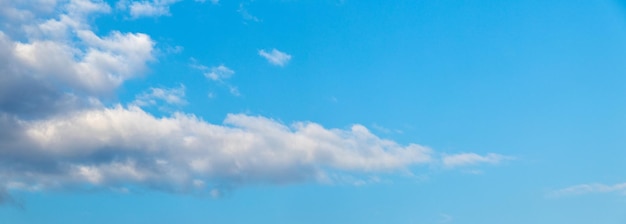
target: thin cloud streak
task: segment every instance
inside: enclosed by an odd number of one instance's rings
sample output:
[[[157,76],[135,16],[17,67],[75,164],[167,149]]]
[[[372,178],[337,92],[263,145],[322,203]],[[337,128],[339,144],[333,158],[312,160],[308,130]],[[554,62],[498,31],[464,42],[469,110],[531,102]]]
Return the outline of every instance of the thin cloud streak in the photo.
[[[153,0],[151,1],[147,0],[137,1],[133,1],[129,2],[125,0],[118,2],[117,7],[121,9],[128,9],[130,15],[132,19],[136,19],[144,17],[150,17],[169,16],[171,15],[170,10],[170,6],[180,1],[181,0]]]
[[[553,191],[548,196],[557,197],[578,195],[592,194],[601,193],[618,193],[626,195],[626,183],[620,183],[612,185],[609,185],[597,183],[590,184],[584,184],[576,185],[568,187]]]
[[[292,56],[284,52],[280,51],[276,49],[272,49],[271,51],[259,50],[258,54],[267,60],[269,63],[282,67],[284,66],[291,60]]]
[[[453,168],[467,166],[471,166],[481,164],[498,164],[504,161],[514,159],[511,157],[493,153],[488,154],[483,156],[475,153],[460,153],[458,154],[444,154],[442,158],[442,163],[444,167],[449,168]]]

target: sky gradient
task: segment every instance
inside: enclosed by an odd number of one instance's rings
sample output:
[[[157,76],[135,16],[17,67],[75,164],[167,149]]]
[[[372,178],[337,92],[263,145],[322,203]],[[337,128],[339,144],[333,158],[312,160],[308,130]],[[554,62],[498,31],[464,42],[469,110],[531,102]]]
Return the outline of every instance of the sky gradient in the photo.
[[[46,0],[26,1],[0,0],[0,223],[450,223],[623,224],[626,219],[626,2],[613,0],[587,1],[373,1],[330,0],[314,1],[280,0],[231,1],[221,0]]]

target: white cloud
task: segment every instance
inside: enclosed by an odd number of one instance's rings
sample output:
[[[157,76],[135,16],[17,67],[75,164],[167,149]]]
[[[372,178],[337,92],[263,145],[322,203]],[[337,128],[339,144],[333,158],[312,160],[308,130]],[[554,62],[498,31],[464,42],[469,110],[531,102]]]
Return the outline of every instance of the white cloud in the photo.
[[[109,36],[101,37],[95,35],[92,31],[85,30],[76,31],[78,37],[87,47],[82,49],[68,43],[45,40],[39,40],[28,43],[16,43],[14,50],[15,57],[30,70],[38,74],[55,77],[76,88],[95,93],[109,93],[126,80],[138,76],[145,68],[146,63],[153,59],[153,50],[154,42],[145,34],[122,33],[114,31]],[[50,58],[49,55],[56,55]]]
[[[14,41],[10,34],[0,32],[10,49],[4,52],[5,57],[10,57],[14,62],[15,72],[27,74],[38,79],[50,80],[68,87],[93,94],[109,94],[126,80],[141,75],[147,63],[153,59],[154,43],[148,35],[139,33],[122,33],[115,30],[106,36],[99,36],[94,33],[87,22],[93,13],[108,13],[111,8],[104,2],[98,1],[74,0],[59,7],[63,9],[59,14],[48,19],[34,18],[27,22],[23,21],[18,23],[27,35],[27,41]]]
[[[626,194],[626,183],[622,183],[611,185],[602,184],[596,183],[591,184],[584,184],[572,186],[554,191],[550,193],[550,196],[559,196],[578,195],[596,193],[613,193],[618,192],[616,193]]]
[[[229,68],[223,65],[218,65],[220,66],[211,67],[209,70],[204,73],[205,77],[215,81],[219,81],[230,78],[231,76],[235,74],[235,72]]]
[[[92,32],[89,22],[95,15],[110,12],[108,4],[100,0],[89,1],[85,0],[58,1],[41,0],[37,1],[0,1],[0,11],[8,11],[19,12],[21,16],[17,18],[1,14],[0,45],[0,93],[0,117],[4,116],[31,119],[42,119],[54,115],[84,108],[102,107],[98,97],[109,95],[126,80],[142,75],[148,61],[152,60],[154,42],[146,34],[113,32],[105,36],[99,36]],[[0,138],[5,133],[0,130]],[[5,126],[0,129],[10,128],[10,126]]]
[[[188,103],[185,99],[185,86],[181,84],[178,88],[150,88],[149,91],[143,93],[137,96],[135,101],[131,104],[141,107],[146,106],[152,106],[156,105],[160,101],[170,105],[180,106]]]
[[[241,94],[239,90],[236,86],[229,84],[226,80],[232,77],[236,73],[233,70],[223,65],[215,66],[210,68],[204,65],[198,63],[196,59],[191,58],[191,67],[201,71],[206,78],[216,82],[221,85],[227,87],[230,93],[235,96],[240,96]],[[209,93],[209,98],[215,97],[215,94]]]
[[[276,49],[272,49],[270,52],[268,52],[264,50],[260,50],[258,51],[259,55],[263,57],[270,63],[274,65],[281,66],[281,67],[285,65],[291,60],[292,56],[286,53],[280,51]]]
[[[178,46],[167,46],[164,51],[165,53],[170,54],[180,54],[182,51],[183,53],[184,47],[180,46],[176,45]]]
[[[244,20],[249,21],[258,22],[262,21],[260,19],[253,15],[249,13],[246,7],[246,4],[244,3],[240,3],[237,11],[240,13]]]
[[[478,154],[472,153],[461,153],[459,154],[455,154],[449,155],[447,154],[443,155],[442,162],[444,167],[451,168],[475,165],[484,163],[491,164],[497,164],[505,160],[513,159],[509,157],[493,153],[490,153],[484,156]]]
[[[400,145],[392,141],[379,138],[360,125],[355,125],[347,130],[325,128],[318,124],[309,122],[297,122],[289,126],[265,117],[236,114],[229,114],[222,125],[208,123],[190,114],[177,113],[169,117],[156,118],[137,107],[117,107],[111,108],[92,109],[61,115],[48,119],[31,121],[21,120],[13,121],[16,138],[2,142],[3,154],[0,158],[0,180],[18,182],[25,186],[39,186],[43,189],[59,187],[70,187],[76,184],[88,183],[97,187],[118,188],[128,184],[160,188],[170,191],[185,191],[196,188],[200,180],[208,186],[219,185],[234,186],[255,183],[291,183],[322,178],[328,172],[338,171],[343,172],[371,173],[405,169],[413,165],[431,163],[431,149],[415,144]],[[41,166],[49,167],[41,170]]]
[[[102,36],[95,33],[90,26],[94,14],[110,12],[110,7],[103,1],[74,0],[36,6],[39,2],[12,8],[0,7],[3,11],[12,11],[10,22],[11,31],[0,31],[0,96],[0,195],[0,202],[11,201],[6,189],[35,190],[66,189],[85,186],[127,192],[135,187],[158,189],[170,192],[186,192],[208,190],[215,196],[223,195],[226,188],[242,185],[265,183],[279,184],[306,181],[328,182],[338,178],[334,173],[346,173],[354,175],[407,170],[416,165],[437,162],[429,148],[415,144],[402,145],[376,136],[362,125],[354,125],[348,129],[330,129],[311,122],[297,122],[289,126],[265,117],[236,114],[228,115],[223,124],[211,124],[192,114],[180,113],[157,117],[146,112],[139,107],[159,104],[185,105],[185,87],[173,88],[152,88],[137,96],[137,100],[127,107],[104,107],[97,98],[112,93],[127,80],[140,76],[154,56],[154,41],[146,34],[114,31]],[[224,65],[211,68],[200,65],[193,65],[204,73],[207,78],[226,85],[232,94],[239,95],[239,89],[224,82],[235,73]],[[272,63],[282,66],[292,57],[275,49],[270,53],[259,51]],[[169,5],[176,1],[150,1],[154,4]],[[358,185],[367,182],[356,178],[353,182]],[[467,164],[471,162],[447,162],[451,164]],[[4,2],[0,0],[0,6],[12,7]]]
[[[129,9],[129,11],[131,18],[135,19],[143,17],[149,17],[170,16],[170,6],[175,3],[179,2],[181,0],[153,0],[151,1],[147,0],[137,1],[133,1],[129,2],[124,0],[118,2],[117,7],[121,9]]]
[[[209,1],[213,4],[219,4],[219,0],[211,0]],[[202,3],[206,2],[206,0],[193,0],[196,2]]]
[[[85,16],[89,14],[98,13],[107,13],[111,11],[110,7],[107,3],[102,0],[72,0],[65,6],[71,17],[80,16]]]

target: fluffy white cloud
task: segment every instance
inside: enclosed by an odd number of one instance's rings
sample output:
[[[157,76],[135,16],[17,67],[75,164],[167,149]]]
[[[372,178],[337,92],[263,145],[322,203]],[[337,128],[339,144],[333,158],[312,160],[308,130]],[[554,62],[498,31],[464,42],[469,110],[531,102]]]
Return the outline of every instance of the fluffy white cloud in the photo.
[[[2,15],[4,29],[0,33],[0,142],[0,202],[13,201],[5,189],[40,190],[59,188],[89,187],[123,190],[134,186],[176,192],[208,191],[212,195],[222,195],[219,188],[262,183],[289,183],[309,180],[326,182],[336,177],[336,173],[375,173],[409,169],[414,165],[438,163],[440,158],[429,148],[415,144],[404,145],[378,137],[362,125],[355,125],[348,129],[329,129],[313,122],[299,122],[287,125],[265,117],[236,114],[228,115],[223,124],[211,124],[191,114],[174,113],[170,116],[160,117],[149,114],[139,107],[154,105],[160,101],[174,105],[185,105],[185,87],[173,88],[152,88],[142,94],[128,107],[104,107],[97,98],[113,92],[127,80],[139,76],[154,57],[154,42],[147,34],[114,32],[101,36],[93,32],[89,22],[94,14],[111,12],[108,4],[100,0],[75,0],[59,2],[51,0],[41,0],[29,5],[20,1],[0,1],[0,11],[12,13]],[[450,167],[480,163],[497,163],[499,155],[460,154],[443,157],[443,163]],[[224,82],[235,73],[224,65],[211,68],[200,65],[193,65],[204,73],[207,78],[227,86],[232,94],[239,95],[239,89]],[[290,55],[274,49],[269,53],[262,50],[258,53],[276,65],[283,66],[291,59]],[[168,6],[176,1],[149,1],[153,5]]]
[[[492,164],[497,164],[505,160],[513,159],[509,157],[493,153],[490,153],[484,156],[478,154],[472,153],[459,153],[461,154],[444,155],[442,159],[442,164],[443,162],[444,167],[451,168],[458,167],[475,165],[483,163]]]
[[[15,41],[8,35],[0,30],[0,36],[8,49],[3,52],[3,57],[10,58],[14,63],[15,68],[12,72],[30,76],[42,80],[51,80],[71,88],[97,95],[110,93],[126,80],[141,75],[147,63],[153,59],[154,43],[148,35],[139,33],[123,33],[114,31],[105,36],[99,36],[94,33],[87,22],[89,16],[95,13],[106,13],[110,11],[110,7],[102,1],[72,0],[58,7],[62,9],[60,14],[48,19],[36,18],[19,23],[22,31],[27,35],[26,41]]]
[[[268,62],[274,65],[281,66],[281,67],[285,65],[291,60],[292,56],[284,52],[282,52],[276,49],[273,49],[269,52],[268,52],[264,50],[259,50],[259,55],[266,59]]]
[[[430,163],[432,150],[416,144],[402,145],[375,136],[365,127],[356,124],[347,130],[325,128],[318,124],[309,122],[297,122],[289,126],[265,117],[236,114],[229,114],[222,125],[208,123],[190,114],[177,113],[170,117],[155,117],[134,106],[126,108],[118,106],[113,108],[89,109],[42,120],[29,121],[4,119],[4,123],[13,125],[16,131],[2,142],[3,151],[0,161],[0,177],[6,187],[17,186],[44,189],[87,183],[97,187],[122,187],[129,184],[175,191],[188,191],[209,185],[237,185],[255,183],[288,183],[309,180],[327,179],[327,172],[379,172],[406,169],[411,165]]]
[[[142,34],[113,32],[102,37],[93,33],[89,24],[90,18],[97,14],[110,12],[110,7],[101,0],[88,1],[84,0],[58,1],[40,0],[38,1],[0,1],[0,11],[12,11],[20,14],[19,18],[4,14],[0,15],[0,56],[0,114],[30,119],[43,118],[47,116],[88,107],[98,106],[100,103],[97,97],[111,93],[126,80],[141,75],[148,61],[152,60],[154,43],[149,36]]]
[[[595,193],[613,193],[617,192],[622,194],[626,194],[626,183],[622,183],[611,185],[602,184],[596,183],[591,184],[584,184],[572,186],[551,192],[550,196],[560,196],[577,195]]]
[[[82,49],[67,43],[48,40],[39,40],[28,43],[15,43],[14,54],[24,66],[37,74],[57,78],[75,88],[94,93],[110,93],[126,80],[138,76],[145,68],[146,62],[153,59],[153,41],[146,34],[140,34],[113,32],[109,35],[104,37],[98,37],[90,30],[76,30],[78,38],[88,47]]]

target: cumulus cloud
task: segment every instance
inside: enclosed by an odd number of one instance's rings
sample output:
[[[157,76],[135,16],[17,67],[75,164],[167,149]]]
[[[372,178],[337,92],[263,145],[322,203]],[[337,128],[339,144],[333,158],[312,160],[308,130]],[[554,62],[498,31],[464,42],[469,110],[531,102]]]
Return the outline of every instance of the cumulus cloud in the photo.
[[[285,65],[291,60],[292,56],[284,52],[282,52],[276,49],[272,49],[272,50],[268,52],[264,50],[259,50],[259,55],[266,59],[268,62],[274,65],[281,66],[281,67]]]
[[[10,15],[1,15],[12,31],[0,31],[0,155],[0,202],[14,201],[7,192],[14,190],[38,191],[52,189],[72,189],[87,187],[128,192],[128,188],[136,187],[156,189],[172,192],[190,192],[203,191],[215,196],[223,195],[223,189],[252,184],[282,184],[306,181],[330,182],[340,173],[368,174],[411,169],[413,166],[436,163],[440,158],[429,148],[416,144],[401,144],[376,136],[363,126],[358,124],[346,129],[326,128],[314,122],[296,122],[288,125],[266,117],[230,113],[221,124],[208,123],[192,114],[177,112],[161,117],[150,114],[143,109],[160,103],[185,105],[185,85],[174,88],[152,88],[138,95],[135,101],[126,106],[104,106],[98,99],[112,93],[127,80],[140,76],[154,56],[154,42],[147,34],[113,31],[104,35],[95,34],[89,22],[94,15],[111,12],[108,4],[100,0],[71,0],[40,6],[23,3],[0,1],[1,10],[15,12]],[[461,154],[444,157],[444,163],[451,167],[480,163],[495,163],[501,159],[496,155]],[[232,94],[240,94],[238,88],[224,83],[235,72],[223,65],[211,68],[194,64],[207,78],[227,86]],[[282,66],[292,57],[275,49],[271,52],[259,51],[272,63]],[[167,5],[176,1],[151,1],[148,3]]]
[[[88,22],[91,16],[110,12],[110,7],[103,1],[76,0],[59,2],[42,0],[29,2],[17,1],[0,1],[1,10],[20,12],[23,16],[17,19],[6,15],[0,15],[2,23],[12,29],[0,30],[0,108],[0,112],[23,118],[39,118],[61,112],[99,105],[98,96],[109,94],[126,80],[141,75],[148,61],[152,60],[154,42],[145,34],[113,32],[105,36],[99,36],[93,33]]]
[[[365,126],[355,125],[348,129],[328,129],[313,122],[298,122],[287,125],[265,117],[239,114],[229,114],[222,124],[211,124],[191,114],[177,113],[169,117],[156,117],[135,106],[126,107],[119,106],[112,108],[88,109],[48,119],[28,121],[6,118],[5,123],[13,125],[13,134],[3,136],[0,168],[1,184],[15,186],[45,189],[88,183],[97,187],[122,187],[129,184],[172,191],[189,191],[207,186],[214,185],[235,185],[262,183],[273,183],[278,184],[325,178],[328,172],[380,172],[405,169],[412,165],[425,164],[431,161],[432,149],[415,144],[403,145],[374,136]]]
[[[109,93],[119,86],[126,80],[138,76],[145,67],[146,62],[152,60],[154,44],[150,37],[144,34],[122,33],[115,31],[104,37],[100,37],[88,30],[77,30],[77,36],[87,47],[83,49],[66,43],[47,40],[39,40],[28,43],[16,43],[14,50],[15,57],[30,70],[38,74],[56,78],[77,89],[94,93]],[[55,55],[55,57],[48,56]]]
[[[24,70],[19,61],[15,58],[13,53],[15,45],[7,36],[0,32],[0,75],[0,105],[0,112],[15,114],[19,114],[23,116],[41,116],[48,113],[54,113],[79,104],[74,96],[70,94],[66,94],[56,90],[53,86],[41,79],[33,76],[29,76]]]
[[[593,183],[591,184],[584,184],[567,187],[562,189],[556,190],[550,193],[550,196],[562,196],[577,195],[597,193],[617,193],[626,194],[626,183],[622,183],[611,185],[602,184],[598,183]]]
[[[493,153],[488,154],[483,156],[478,154],[472,153],[461,153],[459,154],[443,155],[442,160],[444,167],[451,168],[466,166],[469,166],[486,163],[487,164],[497,164],[505,160],[513,159],[510,157],[501,155]]]
[[[73,0],[62,6],[62,12],[54,18],[41,20],[34,19],[21,25],[21,29],[27,34],[27,41],[16,41],[6,33],[0,31],[0,41],[2,45],[2,56],[12,63],[8,76],[13,77],[17,80],[37,80],[42,83],[49,82],[97,95],[110,93],[125,81],[142,74],[147,62],[153,60],[154,43],[148,35],[139,33],[123,33],[114,31],[105,36],[97,36],[90,28],[87,19],[92,13],[105,13],[110,10],[109,6],[101,1]]]

